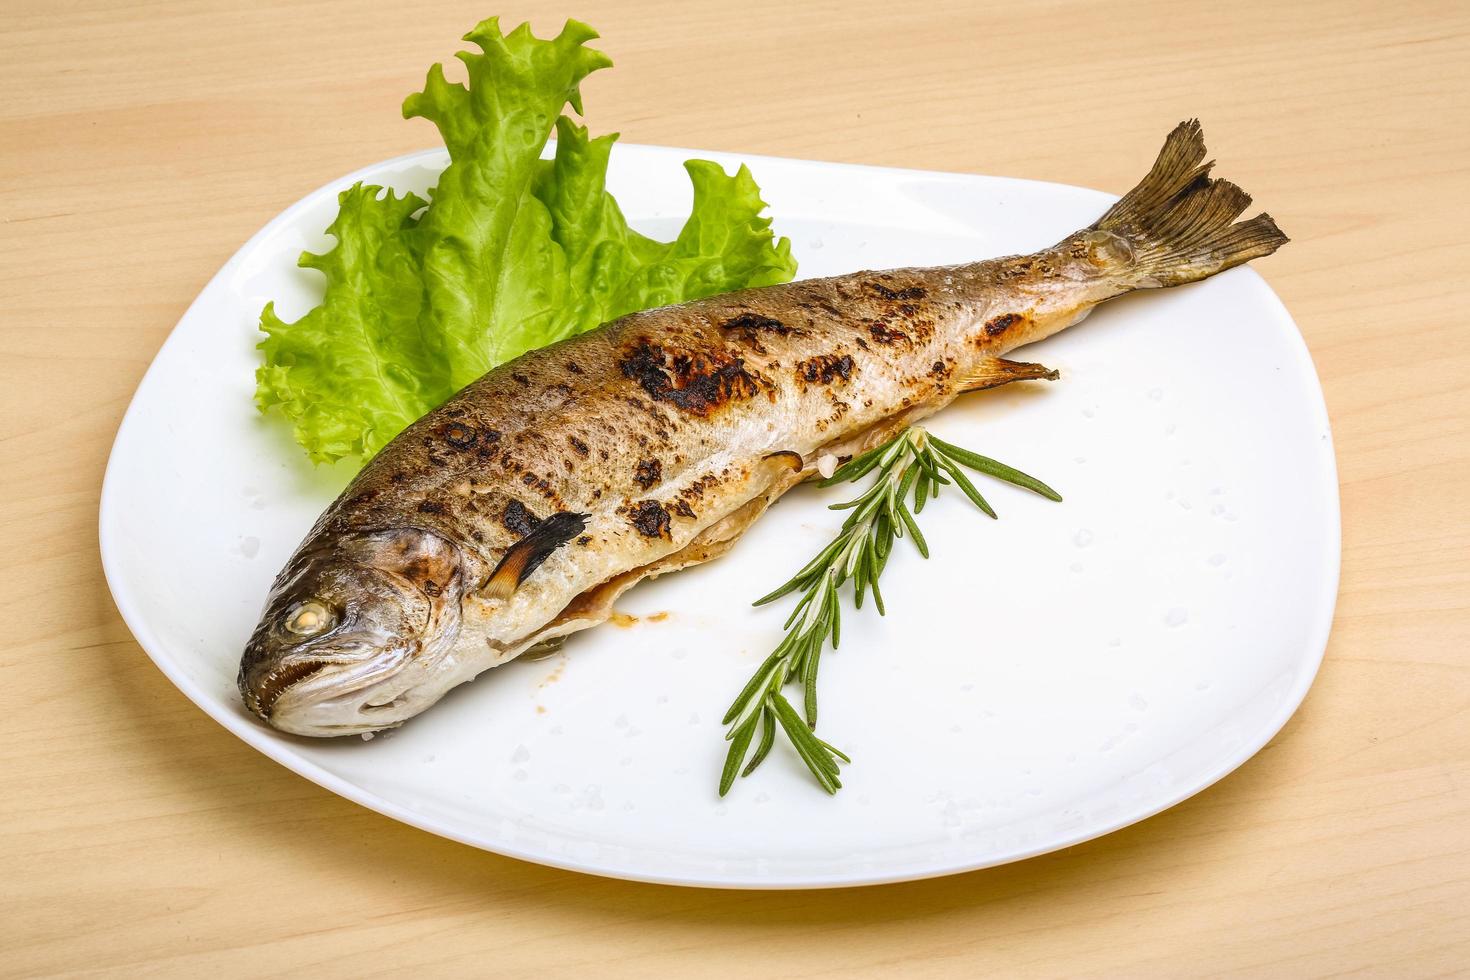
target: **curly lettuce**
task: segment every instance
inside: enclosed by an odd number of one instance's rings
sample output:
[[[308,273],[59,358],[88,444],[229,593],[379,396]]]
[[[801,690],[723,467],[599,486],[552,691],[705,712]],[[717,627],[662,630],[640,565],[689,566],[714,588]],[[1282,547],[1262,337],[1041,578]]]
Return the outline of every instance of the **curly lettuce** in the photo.
[[[568,105],[581,115],[580,81],[611,61],[585,44],[598,35],[586,25],[570,20],[555,39],[537,39],[526,24],[505,35],[492,17],[464,37],[480,49],[457,54],[467,69],[469,85],[447,82],[440,64],[430,69],[423,91],[406,98],[403,114],[435,123],[452,160],[428,200],[361,183],[341,192],[337,217],[327,230],[337,243],[323,254],[304,253],[299,264],[322,272],[326,287],[322,303],[294,322],[284,322],[268,304],[261,314],[263,364],[257,370],[257,405],[287,418],[297,441],[316,462],[369,458],[404,428],[499,363],[632,312],[741,288],[789,281],[796,271],[788,240],[774,237],[757,184],[744,166],[731,176],[709,160],[685,163],[695,193],[691,214],[674,242],[658,242],[632,230],[604,184],[615,134],[594,138],[561,112]],[[540,159],[553,128],[558,136],[553,160]]]

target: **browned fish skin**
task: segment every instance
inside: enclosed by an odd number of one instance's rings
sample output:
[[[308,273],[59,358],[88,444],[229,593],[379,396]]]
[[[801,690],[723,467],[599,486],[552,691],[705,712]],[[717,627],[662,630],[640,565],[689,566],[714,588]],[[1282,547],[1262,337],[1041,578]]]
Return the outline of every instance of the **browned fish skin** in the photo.
[[[1135,288],[1193,281],[1272,250],[1284,239],[1266,217],[1231,225],[1250,199],[1228,183],[1205,178],[1197,124],[1181,124],[1148,179],[1096,224],[1039,253],[956,266],[867,272],[750,290],[631,315],[493,370],[404,432],[371,461],[318,522],[299,553],[319,556],[361,534],[409,527],[459,547],[454,596],[430,595],[435,604],[459,602],[452,670],[461,681],[541,640],[601,621],[613,595],[645,575],[717,555],[774,498],[801,479],[793,453],[809,474],[819,454],[843,451],[938,410],[964,391],[1054,373],[1002,359],[1001,354],[1074,323],[1098,302]],[[586,527],[559,547],[506,600],[481,594],[488,576],[516,542],[557,511],[587,515]],[[1189,208],[1208,224],[1182,245],[1162,218]],[[241,685],[247,699],[270,651],[257,650],[242,663]],[[399,578],[422,583],[428,570],[409,567]],[[280,582],[267,620],[284,608]]]

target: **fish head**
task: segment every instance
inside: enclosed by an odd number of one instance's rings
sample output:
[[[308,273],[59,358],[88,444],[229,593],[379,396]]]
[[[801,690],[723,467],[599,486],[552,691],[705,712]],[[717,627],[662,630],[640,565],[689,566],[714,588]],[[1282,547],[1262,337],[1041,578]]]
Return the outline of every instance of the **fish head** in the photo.
[[[438,533],[418,528],[394,528],[308,541],[277,578],[261,618],[243,653],[237,682],[247,708],[273,727],[296,734],[322,737],[364,733],[394,727],[434,702],[456,682],[449,654],[458,636],[466,559],[462,550]]]

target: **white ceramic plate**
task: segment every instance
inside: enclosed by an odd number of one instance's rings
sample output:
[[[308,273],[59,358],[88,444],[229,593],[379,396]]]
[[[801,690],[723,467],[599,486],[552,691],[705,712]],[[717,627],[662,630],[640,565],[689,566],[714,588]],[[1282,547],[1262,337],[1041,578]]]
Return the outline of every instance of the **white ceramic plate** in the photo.
[[[1205,788],[1247,760],[1279,730],[1304,697],[1324,651],[1336,595],[1340,543],[1336,474],[1325,406],[1306,348],[1289,315],[1256,272],[1242,267],[1199,285],[1125,298],[1102,307],[1087,323],[1024,352],[1062,371],[1062,382],[968,396],[933,421],[939,434],[1042,476],[1067,497],[1060,505],[999,484],[986,488],[1001,520],[981,518],[952,491],[922,515],[934,555],[927,563],[902,544],[884,581],[889,614],[845,614],[842,649],[823,660],[822,735],[852,755],[840,796],[824,796],[785,746],[722,802],[714,791],[724,752],[720,714],[779,636],[786,609],[748,606],[828,540],[841,518],[823,507],[842,491],[793,491],[723,560],[637,587],[620,605],[641,622],[579,633],[558,658],[497,668],[398,731],[372,740],[306,741],[266,729],[244,713],[234,686],[238,657],[274,574],[350,473],[310,465],[277,419],[263,419],[252,406],[257,314],[270,298],[288,320],[313,305],[321,284],[294,264],[301,249],[322,250],[337,191],[358,179],[424,192],[446,160],[438,150],[377,164],[312,193],[266,226],[222,268],[178,324],[142,382],[116,438],[101,500],[101,548],[116,604],[144,649],[185,695],[250,745],[328,789],[416,827],[507,855],[598,874],[691,885],[769,887],[854,885],[938,875],[1007,862],[1080,842],[1145,818]],[[1093,220],[1113,198],[1092,190],[1024,181],[620,145],[608,183],[639,230],[671,239],[691,201],[681,162],[692,155],[751,165],[806,278],[867,268],[959,262],[1043,247]],[[1153,147],[1135,147],[1140,175]]]

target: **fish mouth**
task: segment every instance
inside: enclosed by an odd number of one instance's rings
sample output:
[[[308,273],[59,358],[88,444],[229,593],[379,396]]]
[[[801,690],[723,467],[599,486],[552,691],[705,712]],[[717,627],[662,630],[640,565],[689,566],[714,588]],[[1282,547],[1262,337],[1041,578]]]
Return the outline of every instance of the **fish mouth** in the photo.
[[[259,683],[246,686],[243,692],[244,700],[251,711],[268,722],[276,702],[289,688],[310,678],[329,666],[329,662],[322,660],[307,660],[288,664],[273,670]]]
[[[245,707],[273,728],[295,734],[329,736],[373,731],[398,724],[401,720],[390,717],[387,709],[401,705],[412,680],[400,684],[404,668],[412,659],[410,649],[399,649],[390,656],[366,660],[305,657],[283,663],[261,676],[241,678],[240,685]]]
[[[423,698],[418,688],[423,678],[408,675],[401,669],[371,673],[368,677],[343,683],[339,678],[323,677],[322,671],[314,671],[303,681],[287,689],[280,697],[266,720],[272,727],[292,734],[315,737],[333,737],[374,732],[398,726],[421,710]],[[310,683],[310,678],[319,678],[318,683]]]

